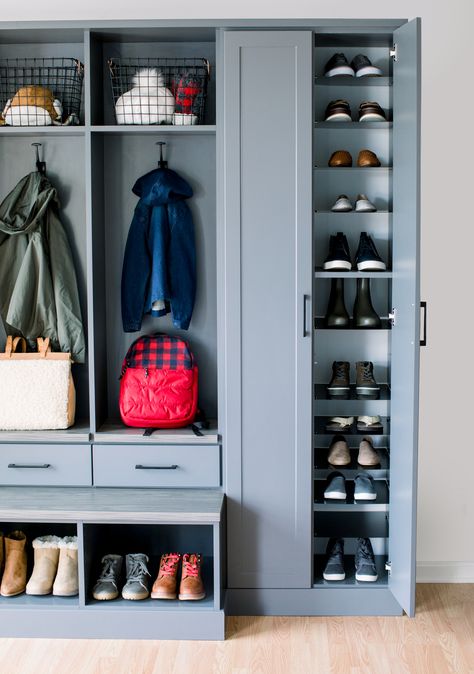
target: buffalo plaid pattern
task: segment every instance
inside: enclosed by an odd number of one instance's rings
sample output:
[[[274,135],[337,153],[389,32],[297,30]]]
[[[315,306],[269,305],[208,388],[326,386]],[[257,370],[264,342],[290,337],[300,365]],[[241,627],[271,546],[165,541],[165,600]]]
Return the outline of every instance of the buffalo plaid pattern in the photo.
[[[194,365],[193,356],[186,341],[179,338],[166,335],[155,334],[153,335],[143,336],[138,339],[130,346],[123,363],[122,371],[128,368],[161,369],[169,369],[173,370],[182,369],[192,369]]]

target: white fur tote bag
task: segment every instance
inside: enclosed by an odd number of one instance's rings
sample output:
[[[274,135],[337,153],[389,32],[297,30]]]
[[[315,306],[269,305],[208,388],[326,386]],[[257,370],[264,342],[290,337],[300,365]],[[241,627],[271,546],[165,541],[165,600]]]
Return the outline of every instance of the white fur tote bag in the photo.
[[[22,338],[8,336],[4,353],[0,353],[0,430],[31,430],[66,429],[74,424],[75,412],[75,391],[71,369],[72,362],[70,353],[52,352],[48,338],[44,339],[38,338],[38,352],[26,353],[26,341]],[[17,347],[21,347],[21,351],[17,352]]]

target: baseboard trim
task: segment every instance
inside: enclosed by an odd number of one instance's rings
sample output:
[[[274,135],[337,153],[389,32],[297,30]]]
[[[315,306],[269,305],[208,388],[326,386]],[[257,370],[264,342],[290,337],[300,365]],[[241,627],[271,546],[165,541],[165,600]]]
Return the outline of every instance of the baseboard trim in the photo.
[[[437,562],[417,562],[417,583],[474,583],[474,562],[454,562],[441,561]]]

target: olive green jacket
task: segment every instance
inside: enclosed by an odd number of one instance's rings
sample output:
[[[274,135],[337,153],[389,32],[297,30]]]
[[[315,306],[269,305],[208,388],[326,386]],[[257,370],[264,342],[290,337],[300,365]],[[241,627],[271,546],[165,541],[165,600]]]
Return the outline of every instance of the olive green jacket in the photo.
[[[50,337],[52,349],[71,353],[74,361],[85,362],[85,342],[76,277],[70,247],[64,230],[58,216],[59,204],[56,190],[45,176],[38,172],[33,172],[23,178],[0,205],[0,314],[7,334],[22,334],[32,345],[38,337]]]

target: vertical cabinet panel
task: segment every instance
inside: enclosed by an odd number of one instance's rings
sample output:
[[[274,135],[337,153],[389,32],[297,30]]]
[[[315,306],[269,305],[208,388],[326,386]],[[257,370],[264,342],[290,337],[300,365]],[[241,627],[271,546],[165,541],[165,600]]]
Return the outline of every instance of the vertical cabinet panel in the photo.
[[[228,32],[224,34],[224,103],[220,145],[223,169],[224,262],[226,283],[224,293],[225,402],[226,484],[229,514],[229,588],[252,588],[309,587],[311,583],[311,175],[311,32]]]
[[[392,391],[391,414],[390,542],[389,551],[392,567],[390,586],[394,596],[408,614],[413,616],[415,601],[416,495],[418,415],[419,323],[419,183],[420,81],[420,19],[415,19],[394,32],[394,40],[397,45],[397,59],[393,65],[393,279],[392,304],[396,311],[396,321],[392,331],[391,387]]]

